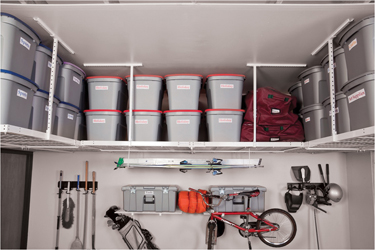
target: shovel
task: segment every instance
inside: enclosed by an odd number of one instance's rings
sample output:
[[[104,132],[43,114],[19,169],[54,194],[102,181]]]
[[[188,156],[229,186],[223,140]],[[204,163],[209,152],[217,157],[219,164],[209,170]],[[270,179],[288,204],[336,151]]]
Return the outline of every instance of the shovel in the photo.
[[[76,222],[77,226],[76,238],[71,245],[71,249],[83,249],[83,245],[79,238],[79,223],[80,205],[80,199],[79,180],[79,176],[78,174],[77,181],[77,218]]]

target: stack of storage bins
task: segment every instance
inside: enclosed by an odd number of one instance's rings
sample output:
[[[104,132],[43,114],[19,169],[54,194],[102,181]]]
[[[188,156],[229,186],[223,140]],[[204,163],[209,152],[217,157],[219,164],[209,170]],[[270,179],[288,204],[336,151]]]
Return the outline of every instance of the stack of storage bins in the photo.
[[[351,131],[363,128],[374,126],[374,44],[374,16],[370,16],[356,23],[343,32],[340,41],[340,46],[344,49],[347,68],[348,80],[342,87],[341,90],[346,96],[350,120],[350,129]]]
[[[200,121],[201,121],[201,115],[202,111],[198,109],[200,89],[201,90],[203,76],[195,74],[172,74],[165,76],[168,94],[169,110],[164,111],[166,118],[168,137],[168,141],[198,141]]]
[[[134,75],[133,82],[133,99],[132,122],[132,140],[137,141],[156,141],[160,140],[162,116],[161,105],[164,91],[163,86],[163,77],[155,75]],[[129,138],[129,124],[130,120],[129,116],[130,114],[129,110],[125,110],[124,113],[126,117],[128,136]],[[130,75],[126,76],[128,91],[130,94]]]
[[[8,124],[21,127],[28,128],[32,109],[33,97],[39,87],[36,83],[31,80],[33,75],[34,68],[33,67],[35,55],[40,39],[36,32],[32,30],[29,26],[19,19],[9,14],[1,13],[1,119],[0,124]]]
[[[208,104],[208,108],[206,111],[208,134],[209,141],[224,142],[239,142],[240,140],[241,128],[244,110],[241,109],[242,99],[243,83],[245,79],[245,75],[231,74],[213,74],[207,76],[206,87],[206,91]]]
[[[87,127],[87,139],[90,140],[117,141],[126,140],[126,135],[125,120],[121,110],[125,109],[127,101],[127,96],[126,83],[121,77],[111,76],[95,76],[86,78],[88,87],[89,103],[89,109],[84,111],[86,117]]]

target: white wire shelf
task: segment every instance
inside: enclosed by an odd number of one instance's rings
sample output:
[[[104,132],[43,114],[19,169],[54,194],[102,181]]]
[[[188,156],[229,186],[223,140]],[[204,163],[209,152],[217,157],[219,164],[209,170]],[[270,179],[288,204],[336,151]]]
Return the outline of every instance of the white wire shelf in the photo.
[[[374,151],[374,143],[375,127],[370,127],[307,142],[205,142],[176,142],[160,141],[156,142],[126,141],[79,141],[55,135],[52,135],[48,141],[46,133],[10,125],[0,125],[1,135],[1,147],[33,151],[51,151],[72,152],[79,151],[102,152],[153,152],[176,153],[208,153],[212,152],[219,153],[249,153],[253,152],[260,153],[316,153],[339,152],[370,151]]]

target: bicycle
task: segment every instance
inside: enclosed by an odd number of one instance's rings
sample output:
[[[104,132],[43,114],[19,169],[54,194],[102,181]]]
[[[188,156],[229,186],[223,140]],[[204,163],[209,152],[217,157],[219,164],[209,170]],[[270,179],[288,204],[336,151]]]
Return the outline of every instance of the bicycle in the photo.
[[[208,246],[208,249],[212,249],[217,240],[218,222],[224,223],[238,229],[241,236],[248,239],[249,250],[251,247],[250,236],[257,236],[265,244],[272,247],[284,247],[293,241],[297,231],[297,227],[294,219],[288,212],[281,209],[275,208],[264,211],[261,215],[256,214],[250,211],[250,199],[258,196],[261,192],[257,189],[252,191],[239,192],[220,196],[218,195],[214,195],[210,193],[204,194],[195,189],[189,188],[189,190],[199,193],[202,197],[204,202],[210,209],[210,218],[207,224],[206,237],[206,242]],[[246,211],[240,212],[215,212],[212,208],[219,206],[222,201],[228,201],[234,199],[235,196],[244,196],[248,198]],[[223,218],[225,215],[240,215],[240,217],[244,222],[240,225]],[[211,199],[219,199],[219,204],[211,204],[206,201],[206,198]],[[257,220],[254,222],[249,222],[250,216]]]

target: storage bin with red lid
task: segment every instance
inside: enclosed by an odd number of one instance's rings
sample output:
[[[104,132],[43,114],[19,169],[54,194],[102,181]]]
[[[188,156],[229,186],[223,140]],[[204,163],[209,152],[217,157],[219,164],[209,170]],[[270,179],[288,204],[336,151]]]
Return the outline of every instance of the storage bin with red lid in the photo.
[[[241,127],[243,118],[244,110],[240,109],[205,109],[206,114],[206,118],[208,133],[208,140],[216,142],[240,142]]]
[[[168,135],[168,141],[189,141],[193,142],[198,141],[199,132],[199,128],[201,117],[202,110],[169,110],[164,112],[166,119]]]
[[[161,132],[162,120],[162,111],[156,110],[133,110],[132,115],[132,141],[159,141]],[[128,138],[129,136],[129,110],[125,110],[124,113],[126,117],[127,128]]]

